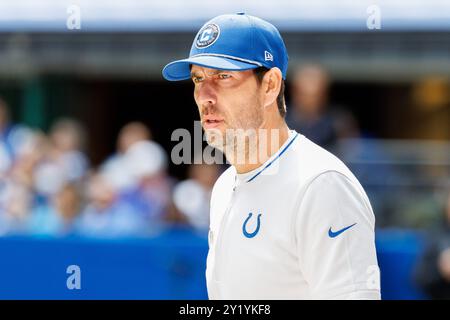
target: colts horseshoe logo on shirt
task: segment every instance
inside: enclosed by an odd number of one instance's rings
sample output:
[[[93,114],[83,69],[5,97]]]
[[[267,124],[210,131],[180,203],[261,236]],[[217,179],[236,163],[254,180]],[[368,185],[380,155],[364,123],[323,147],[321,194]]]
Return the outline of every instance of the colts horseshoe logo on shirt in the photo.
[[[251,238],[255,237],[258,233],[260,228],[260,220],[261,214],[258,214],[257,221],[257,225],[255,231],[251,232],[252,233],[247,232],[246,228],[247,224],[252,217],[252,215],[254,214],[250,213],[249,214],[243,225],[243,233],[247,238]]]

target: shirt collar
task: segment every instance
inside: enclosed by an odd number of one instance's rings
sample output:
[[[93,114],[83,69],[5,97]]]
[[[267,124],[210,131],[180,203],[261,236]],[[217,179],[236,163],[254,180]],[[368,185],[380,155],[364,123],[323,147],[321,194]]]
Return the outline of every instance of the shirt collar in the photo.
[[[289,134],[288,138],[285,142],[276,153],[275,153],[259,167],[250,171],[246,173],[241,173],[243,174],[236,173],[236,182],[238,185],[242,183],[248,183],[252,181],[270,166],[271,166],[273,162],[277,161],[296,139],[300,135],[294,130],[289,130]]]

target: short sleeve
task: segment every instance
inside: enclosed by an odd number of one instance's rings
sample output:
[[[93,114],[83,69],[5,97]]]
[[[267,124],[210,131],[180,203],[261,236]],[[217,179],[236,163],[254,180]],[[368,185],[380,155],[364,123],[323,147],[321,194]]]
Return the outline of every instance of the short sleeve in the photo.
[[[312,180],[302,195],[295,222],[296,247],[301,269],[314,299],[380,299],[379,274],[375,245],[374,224],[374,215],[367,196],[359,183],[336,171],[330,171],[321,174]]]

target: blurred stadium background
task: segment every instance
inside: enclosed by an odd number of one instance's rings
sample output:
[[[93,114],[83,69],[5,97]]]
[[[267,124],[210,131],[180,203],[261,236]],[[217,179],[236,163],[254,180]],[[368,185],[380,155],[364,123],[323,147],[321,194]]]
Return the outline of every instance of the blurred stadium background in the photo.
[[[205,21],[219,14],[243,11],[267,19],[279,28],[285,40],[290,58],[286,92],[289,125],[339,156],[355,173],[367,191],[377,219],[377,244],[383,299],[407,299],[450,298],[450,3],[446,1],[330,1],[233,1],[218,0],[213,2],[168,0],[162,2],[129,0],[113,1],[0,0],[0,298],[84,299],[207,299],[204,274],[207,250],[208,204],[211,187],[224,167],[207,165],[173,165],[169,155],[176,142],[171,141],[171,133],[179,127],[193,131],[193,121],[198,119],[190,82],[170,84],[162,79],[161,69],[168,61],[186,56],[196,32]],[[81,270],[81,290],[67,290],[68,265],[79,265]],[[372,4],[380,8],[381,28],[371,30],[367,26]],[[73,5],[80,9],[81,29],[69,29],[66,22],[74,11]]]

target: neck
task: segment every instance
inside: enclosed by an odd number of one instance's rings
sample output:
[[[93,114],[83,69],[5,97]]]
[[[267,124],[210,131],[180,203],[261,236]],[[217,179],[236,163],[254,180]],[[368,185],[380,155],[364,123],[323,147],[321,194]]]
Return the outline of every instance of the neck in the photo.
[[[241,174],[249,172],[261,166],[274,154],[279,151],[279,150],[289,137],[289,129],[284,121],[280,125],[272,128],[259,131],[256,138],[256,145],[250,153],[251,146],[247,145],[246,148],[245,156],[243,157],[245,161],[236,161],[236,157],[233,159],[229,159],[230,163],[236,168],[237,173]],[[257,155],[252,158],[251,155]]]

